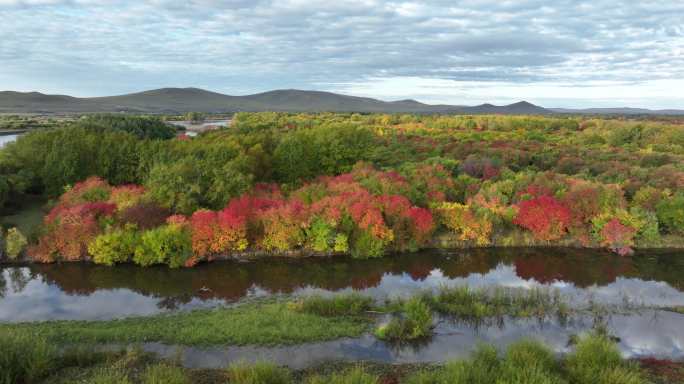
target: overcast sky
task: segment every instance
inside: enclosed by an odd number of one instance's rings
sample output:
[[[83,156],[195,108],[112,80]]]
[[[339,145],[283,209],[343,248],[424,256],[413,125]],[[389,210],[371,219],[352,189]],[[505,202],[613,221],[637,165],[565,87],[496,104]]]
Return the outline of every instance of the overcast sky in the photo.
[[[426,102],[470,105],[485,102],[504,104],[524,99],[548,107],[628,106],[658,108],[684,108],[684,0],[637,1],[505,0],[360,1],[330,0],[311,1],[227,0],[0,0],[0,89],[92,96],[119,94],[163,87],[199,87],[219,92],[238,95],[284,88],[315,89],[391,100],[411,98]]]

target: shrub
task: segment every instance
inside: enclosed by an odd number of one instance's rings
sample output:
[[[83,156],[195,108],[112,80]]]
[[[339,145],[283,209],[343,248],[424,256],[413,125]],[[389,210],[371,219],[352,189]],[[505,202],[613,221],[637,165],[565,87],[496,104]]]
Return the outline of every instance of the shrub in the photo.
[[[348,238],[346,234],[340,233],[335,236],[335,237],[333,249],[335,252],[347,252],[349,248],[348,243]]]
[[[673,233],[684,233],[684,192],[679,192],[672,197],[661,200],[657,207],[657,213],[658,219],[664,226],[667,230]]]
[[[317,375],[310,377],[306,380],[306,384],[377,384],[380,382],[380,378],[376,375],[369,374],[362,367],[356,367],[340,373],[336,373],[326,376]]]
[[[39,244],[29,249],[28,255],[36,261],[51,262],[60,257],[69,261],[81,260],[87,256],[87,246],[102,230],[103,223],[111,220],[111,216],[115,209],[115,205],[101,202],[79,204],[72,206],[59,205],[53,208],[44,220],[48,232],[39,239]]]
[[[558,240],[565,234],[570,223],[571,214],[569,209],[563,205],[554,198],[546,195],[543,195],[532,199],[523,201],[518,204],[518,213],[513,222],[516,224],[533,232],[536,238],[546,241]]]
[[[72,187],[67,187],[64,192],[60,197],[59,202],[61,205],[70,206],[87,203],[91,203],[101,201],[106,201],[110,196],[112,188],[107,182],[98,177],[90,177],[85,180],[77,183]]]
[[[46,340],[39,336],[26,333],[17,333],[10,331],[0,335],[0,384],[32,383],[52,372],[55,367],[58,360],[58,354],[57,350],[46,342]]]
[[[24,250],[28,243],[26,237],[16,228],[12,228],[7,231],[5,238],[6,248],[6,252],[7,256],[11,259],[16,259]],[[1,239],[0,242],[1,245]]]
[[[289,384],[293,382],[291,374],[287,369],[279,367],[273,364],[264,362],[258,362],[252,365],[241,362],[230,365],[228,369],[228,376],[231,383],[250,384]]]
[[[308,227],[308,213],[306,208],[301,202],[294,200],[273,208],[266,210],[258,217],[263,227],[263,237],[261,240],[261,246],[267,250],[276,250],[287,251],[301,246],[304,242],[304,228]]]
[[[387,241],[381,238],[375,236],[371,233],[363,230],[353,243],[351,253],[352,257],[357,258],[378,258],[383,256],[384,254]]]
[[[147,266],[155,264],[167,264],[173,268],[181,267],[189,260],[192,254],[192,247],[191,238],[189,232],[184,226],[176,224],[168,224],[161,227],[149,230],[143,233],[139,244],[134,251],[133,261],[142,266]]]
[[[317,252],[327,252],[334,248],[335,240],[336,238],[333,226],[329,224],[324,220],[317,217],[306,231],[307,242],[310,248]]]
[[[114,187],[111,191],[109,202],[116,204],[118,210],[120,211],[131,207],[136,205],[140,203],[145,193],[144,187],[136,185],[123,185],[125,186]]]
[[[120,211],[118,215],[119,221],[123,224],[134,224],[141,230],[147,230],[162,225],[171,214],[169,210],[161,207],[156,204],[149,202],[142,202],[126,207],[122,210],[120,206],[118,208]]]
[[[634,245],[636,235],[646,223],[644,220],[624,210],[617,210],[614,214],[605,213],[595,217],[592,221],[594,231],[594,235],[598,238],[602,245],[622,255],[630,254]]]
[[[470,206],[458,203],[442,203],[438,208],[441,220],[444,225],[458,234],[461,241],[472,241],[481,246],[490,244],[490,238],[493,226],[491,222],[486,217],[477,215]]]
[[[88,253],[92,256],[95,263],[108,265],[111,266],[117,263],[122,263],[130,261],[133,257],[140,242],[140,237],[135,226],[128,225],[123,229],[115,229],[107,233],[99,235],[92,241],[88,244]]]
[[[142,384],[189,384],[190,382],[182,368],[164,363],[159,363],[147,367],[142,375]]]

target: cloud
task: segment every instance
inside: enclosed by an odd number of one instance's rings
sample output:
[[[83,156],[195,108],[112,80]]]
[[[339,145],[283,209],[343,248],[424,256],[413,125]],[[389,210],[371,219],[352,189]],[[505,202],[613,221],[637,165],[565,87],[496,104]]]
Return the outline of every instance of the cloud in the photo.
[[[502,83],[510,88],[537,89],[555,84],[555,99],[564,100],[561,91],[568,83],[592,90],[599,81],[630,82],[629,92],[637,95],[655,82],[684,79],[684,30],[681,26],[684,4],[680,0],[625,2],[605,0],[583,1],[561,0],[551,3],[539,0],[504,1],[484,0],[380,1],[228,0],[195,0],[183,2],[167,0],[0,0],[0,37],[0,87],[75,94],[85,96],[122,93],[162,86],[201,86],[226,93],[241,94],[283,87],[332,90],[367,89],[366,94],[387,93],[378,79],[421,79],[425,85],[437,81],[451,81],[470,89],[470,93],[450,94],[442,100],[458,104],[478,97],[472,81],[485,87]],[[642,106],[683,107],[681,97],[641,97],[630,101]],[[593,103],[591,92],[573,95],[574,104]],[[391,99],[421,96],[394,87]]]

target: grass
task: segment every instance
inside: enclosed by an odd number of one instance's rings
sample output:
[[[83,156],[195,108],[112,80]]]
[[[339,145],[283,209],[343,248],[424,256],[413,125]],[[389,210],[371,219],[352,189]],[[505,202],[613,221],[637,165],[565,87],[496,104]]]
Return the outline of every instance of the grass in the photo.
[[[420,297],[414,297],[402,305],[403,316],[395,316],[389,323],[382,325],[375,330],[375,336],[381,339],[391,341],[409,341],[429,337],[432,333],[433,323],[432,310],[424,300]]]
[[[317,295],[306,297],[294,302],[290,303],[290,308],[300,312],[313,314],[321,316],[331,317],[338,316],[355,316],[362,315],[373,308],[373,300],[369,297],[354,293],[350,294],[343,294],[326,297]]]
[[[328,375],[315,375],[308,378],[307,377],[306,384],[380,384],[380,378],[376,375],[368,373],[361,367],[356,367],[339,373],[335,373]]]
[[[498,287],[491,289],[483,289],[475,290],[465,286],[457,287],[443,287],[435,294],[425,294],[426,299],[437,312],[465,319],[480,320],[485,318],[507,316],[523,318],[532,317],[543,318],[553,314],[557,315],[562,318],[566,318],[570,311],[569,306],[562,298],[558,292],[545,289],[536,288],[528,290],[515,290]]]
[[[45,340],[25,333],[9,331],[11,332],[0,332],[0,384],[32,383],[45,376],[57,366],[57,349]]]
[[[120,343],[125,344],[145,342],[159,342],[178,345],[266,345],[293,344],[360,336],[370,328],[370,318],[361,316],[328,317],[292,310],[286,303],[276,302],[263,302],[240,305],[236,307],[197,311],[106,321],[57,321],[33,323],[7,324],[0,325],[0,333],[13,332],[40,335],[50,342],[63,345],[83,343]]]
[[[228,375],[230,383],[251,384],[291,384],[293,381],[291,372],[284,368],[279,367],[273,364],[265,362],[261,362],[251,365],[244,363],[238,363],[231,365],[228,369]]]
[[[131,382],[128,378],[128,376],[125,371],[119,368],[113,367],[104,367],[95,371],[93,375],[90,377],[88,382],[92,384],[131,384]]]
[[[164,363],[158,363],[153,365],[148,366],[144,372],[141,380],[143,384],[188,384],[191,382],[182,368],[172,365]]]
[[[614,343],[602,336],[589,335],[580,339],[575,350],[564,360],[558,360],[550,349],[535,341],[525,340],[512,344],[502,356],[491,346],[480,346],[468,360],[456,361],[445,364],[441,369],[418,372],[410,376],[404,382],[408,384],[488,384],[492,383],[509,384],[646,384],[643,374],[635,365],[625,362],[621,357]]]
[[[681,314],[684,314],[684,306],[676,306],[678,307],[674,307],[668,308],[669,311]]]
[[[614,342],[602,335],[588,335],[579,339],[574,352],[569,355],[566,360],[566,366],[569,376],[573,383],[582,384],[636,384],[647,383],[642,374],[636,365],[624,363],[619,351]]]
[[[3,383],[24,384],[38,383],[49,384],[85,383],[92,384],[180,384],[198,383],[207,384],[296,384],[376,384],[383,383],[416,384],[625,384],[672,383],[671,377],[680,377],[677,370],[683,365],[667,362],[667,370],[663,370],[664,364],[655,360],[649,364],[658,366],[646,380],[646,371],[636,364],[622,359],[614,343],[604,336],[593,334],[580,337],[572,352],[559,360],[550,349],[536,341],[523,340],[509,346],[503,354],[491,345],[480,345],[469,359],[449,362],[443,365],[397,366],[390,365],[328,364],[303,371],[294,371],[266,362],[251,363],[234,363],[224,370],[197,370],[183,368],[169,361],[160,361],[138,349],[96,353],[90,358],[84,356],[86,349],[64,351],[59,355],[44,338],[1,334],[3,356],[13,356],[10,366],[5,359],[2,367]],[[51,350],[47,354],[33,351]],[[31,367],[31,369],[18,370],[22,367]]]

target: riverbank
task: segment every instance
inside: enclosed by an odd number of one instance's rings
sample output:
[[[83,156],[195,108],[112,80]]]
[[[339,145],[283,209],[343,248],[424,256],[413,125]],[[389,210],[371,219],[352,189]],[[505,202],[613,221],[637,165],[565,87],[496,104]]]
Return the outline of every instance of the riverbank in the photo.
[[[672,304],[681,301],[681,295],[662,301],[668,294],[651,290],[661,284],[656,282],[650,287],[639,287],[637,291],[659,300],[641,303],[634,302],[627,296],[616,295],[611,288],[600,287],[584,296],[561,290],[566,284],[559,282],[556,288],[516,288],[491,286],[480,288],[438,286],[437,291],[418,290],[411,295],[392,298],[355,294],[277,296],[266,299],[247,299],[234,305],[194,311],[184,311],[103,321],[43,321],[0,324],[0,335],[17,335],[62,351],[76,351],[78,357],[63,358],[59,361],[87,361],[94,356],[109,355],[108,362],[119,361],[114,354],[123,349],[141,355],[155,354],[148,365],[159,363],[159,357],[183,374],[227,372],[219,369],[242,362],[270,361],[279,366],[287,366],[296,383],[299,372],[337,372],[334,367],[359,365],[358,361],[369,361],[373,365],[399,364],[439,371],[445,361],[465,359],[481,343],[491,344],[501,351],[521,343],[531,334],[555,354],[572,355],[577,336],[593,332],[609,336],[618,352],[627,359],[649,362],[651,368],[672,371],[665,359],[683,359],[679,345],[684,342],[681,327],[684,317]],[[109,366],[98,363],[85,370],[80,366],[65,368],[64,376],[75,375],[83,382],[95,382],[91,375]],[[138,375],[147,369],[147,364],[133,370],[114,364],[131,383],[145,383]],[[94,301],[118,308],[117,302],[101,296]],[[147,273],[145,280],[156,280],[148,272],[165,268],[141,269]],[[479,274],[475,280],[486,282],[490,278]],[[239,275],[221,275],[223,282]],[[620,292],[633,283],[627,281]],[[508,284],[518,285],[503,276]],[[290,277],[285,273],[278,276],[285,279]],[[130,307],[136,300],[126,300]],[[128,280],[137,278],[126,273]],[[613,302],[603,302],[609,296]]]
[[[491,250],[516,252],[522,249],[533,249],[553,251],[564,250],[581,250],[592,251],[606,254],[610,252],[603,247],[597,246],[588,246],[573,242],[562,243],[534,242],[526,242],[488,245],[484,246],[457,240],[447,241],[442,238],[434,239],[433,246],[423,248],[413,253],[428,252],[448,252],[462,250]],[[252,262],[262,260],[297,259],[313,259],[354,258],[350,252],[318,252],[307,249],[298,249],[296,250],[281,250],[275,251],[255,250],[213,255],[199,263],[185,267],[192,268],[200,265],[226,261],[243,262]],[[78,260],[61,259],[57,258],[47,261],[30,259],[24,254],[15,259],[0,258],[0,265],[17,266],[22,266],[34,264],[98,264],[92,257],[86,256]],[[640,253],[645,253],[649,251],[679,251],[684,249],[684,239],[678,236],[665,237],[660,245],[651,245],[643,247],[633,247],[631,254]],[[125,265],[137,265],[132,261],[115,264],[107,267],[115,268]],[[394,254],[390,253],[377,258],[392,258]],[[34,222],[36,217],[26,218],[26,222]],[[7,221],[12,218],[8,217],[2,220]],[[22,226],[29,228],[26,224]]]
[[[684,363],[660,359],[638,359],[626,360],[621,358],[612,341],[603,336],[590,334],[577,339],[569,353],[559,359],[545,344],[531,340],[524,340],[513,344],[503,351],[497,351],[493,346],[481,345],[471,356],[438,364],[382,364],[360,361],[351,363],[331,361],[304,369],[287,369],[265,361],[254,363],[236,362],[218,369],[187,369],[174,359],[163,359],[134,347],[111,351],[96,351],[86,346],[59,351],[41,338],[29,339],[20,335],[10,335],[8,339],[2,341],[4,353],[8,358],[0,362],[4,375],[15,382],[31,380],[49,384],[82,382],[128,384],[185,384],[196,383],[207,384],[222,383],[259,384],[332,383],[378,384],[382,383],[409,384],[490,384],[498,380],[519,377],[526,383],[627,384],[641,384],[680,383],[684,378]]]

